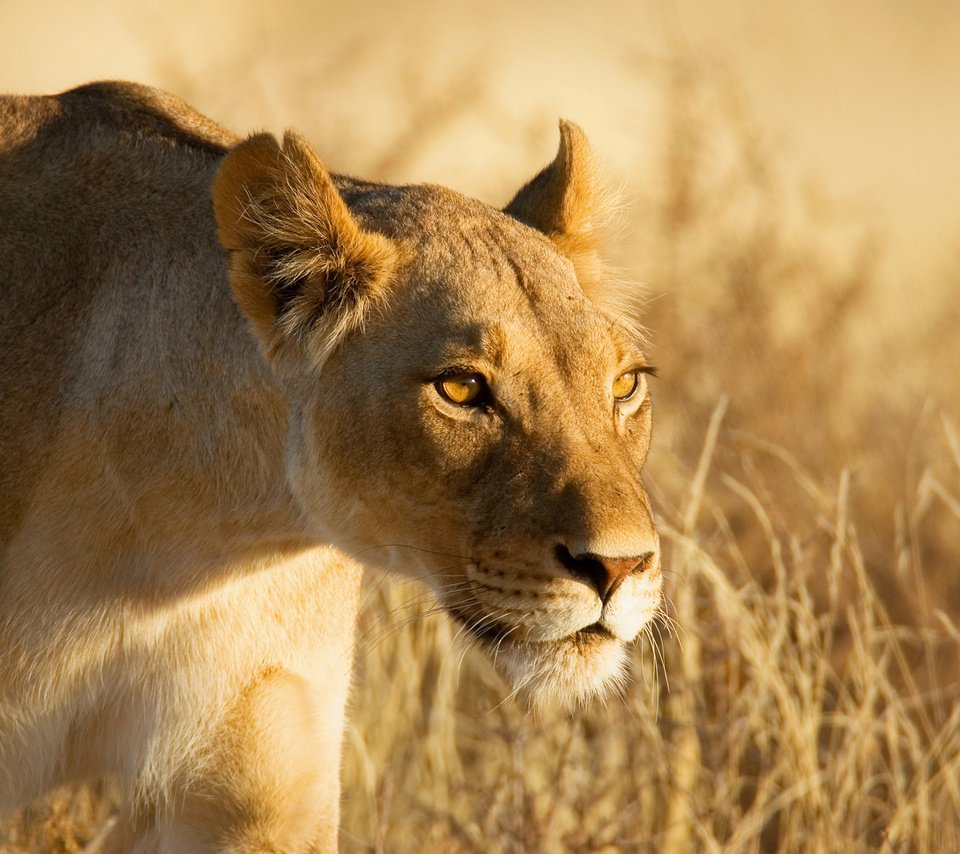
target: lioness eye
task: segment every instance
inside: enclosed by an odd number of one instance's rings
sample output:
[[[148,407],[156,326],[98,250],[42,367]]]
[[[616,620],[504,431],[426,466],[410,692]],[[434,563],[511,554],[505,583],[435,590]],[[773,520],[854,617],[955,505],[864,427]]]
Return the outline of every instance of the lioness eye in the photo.
[[[435,386],[439,394],[448,401],[457,405],[464,406],[476,405],[482,402],[486,388],[485,380],[481,375],[474,374],[443,378],[436,380]]]
[[[622,402],[631,398],[635,392],[638,386],[638,376],[637,371],[627,371],[619,376],[614,382],[612,389],[614,397],[617,401]]]

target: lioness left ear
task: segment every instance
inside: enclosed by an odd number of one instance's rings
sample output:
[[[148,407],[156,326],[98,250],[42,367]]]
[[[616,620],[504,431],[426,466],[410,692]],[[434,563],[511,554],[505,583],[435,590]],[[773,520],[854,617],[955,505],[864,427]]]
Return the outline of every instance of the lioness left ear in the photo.
[[[598,175],[591,149],[585,134],[575,123],[560,119],[560,145],[555,159],[520,190],[503,212],[544,233],[573,263],[582,286],[587,290],[603,276],[603,268],[599,254],[603,229],[614,206]]]
[[[231,252],[230,283],[236,302],[247,316],[266,355],[274,362],[304,345],[321,364],[346,333],[360,326],[371,305],[383,294],[397,262],[397,250],[386,236],[361,229],[328,173],[307,143],[299,136],[288,131],[281,146],[270,133],[249,137],[230,151],[214,179],[212,196],[220,243]]]

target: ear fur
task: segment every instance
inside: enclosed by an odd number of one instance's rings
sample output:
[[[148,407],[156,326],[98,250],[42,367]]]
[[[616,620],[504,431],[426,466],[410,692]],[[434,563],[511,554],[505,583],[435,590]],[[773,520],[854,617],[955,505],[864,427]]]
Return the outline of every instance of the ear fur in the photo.
[[[282,145],[270,134],[255,135],[232,148],[213,181],[213,204],[220,242],[231,253],[230,281],[235,300],[248,318],[267,357],[277,359],[293,345],[305,346],[321,365],[345,334],[361,326],[370,308],[382,297],[397,263],[396,246],[385,236],[362,230],[336,188],[331,177],[307,143],[295,133],[286,132]]]
[[[508,214],[545,234],[574,264],[582,284],[586,289],[601,273],[599,255],[604,229],[615,206],[609,194],[603,188],[589,143],[583,131],[573,122],[560,119],[560,145],[555,159],[522,188],[504,210]]]
[[[555,160],[522,187],[503,212],[544,233],[562,254],[571,260],[582,288],[587,296],[640,340],[645,338],[638,319],[643,296],[642,290],[624,280],[618,272],[604,261],[601,253],[606,235],[619,209],[618,195],[602,180],[586,135],[576,123],[561,119],[559,148]]]

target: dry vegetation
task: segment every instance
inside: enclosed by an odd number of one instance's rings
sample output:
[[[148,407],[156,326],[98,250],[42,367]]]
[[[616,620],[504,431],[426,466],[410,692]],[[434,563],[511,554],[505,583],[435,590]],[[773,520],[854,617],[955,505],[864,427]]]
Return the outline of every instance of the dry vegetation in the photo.
[[[372,578],[359,631],[359,667],[346,742],[343,851],[559,852],[674,851],[960,851],[960,427],[956,405],[960,381],[944,367],[957,363],[957,269],[927,288],[924,321],[906,326],[878,273],[883,238],[866,234],[854,252],[836,253],[829,229],[849,226],[815,216],[780,179],[778,159],[723,73],[687,60],[660,66],[665,108],[660,185],[628,188],[634,199],[616,245],[621,265],[652,285],[648,315],[661,377],[656,388],[658,419],[648,481],[664,534],[673,624],[637,646],[631,689],[579,713],[532,715],[514,701],[486,660],[458,644],[452,623],[433,611],[423,591]],[[0,851],[79,851],[105,821],[112,801],[102,793],[83,790],[62,795],[1,825]]]

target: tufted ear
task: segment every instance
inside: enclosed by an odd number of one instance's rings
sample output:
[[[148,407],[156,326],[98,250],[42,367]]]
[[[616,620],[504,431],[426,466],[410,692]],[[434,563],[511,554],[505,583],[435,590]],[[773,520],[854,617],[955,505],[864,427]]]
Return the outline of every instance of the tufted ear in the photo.
[[[267,357],[277,359],[295,343],[306,347],[321,364],[345,334],[360,326],[370,307],[382,296],[395,267],[398,252],[387,237],[361,229],[317,156],[301,137],[288,131],[281,146],[271,134],[254,135],[230,150],[213,182],[213,202],[220,243],[231,252],[230,281],[235,300],[247,316]]]
[[[542,232],[573,262],[582,286],[588,291],[603,278],[604,270],[599,254],[604,227],[615,205],[599,179],[590,146],[585,134],[575,123],[560,119],[560,145],[555,159],[520,190],[503,211],[509,215]]]

